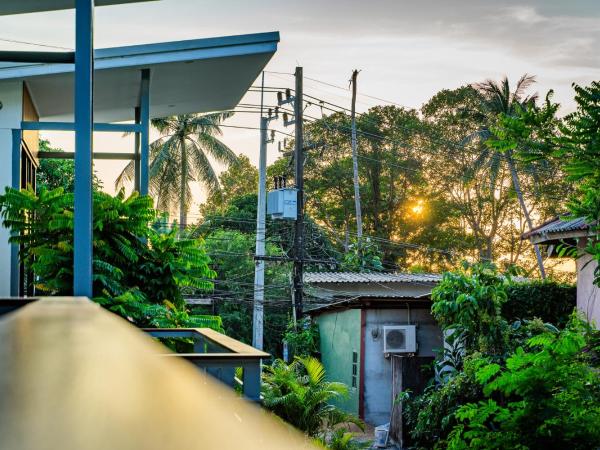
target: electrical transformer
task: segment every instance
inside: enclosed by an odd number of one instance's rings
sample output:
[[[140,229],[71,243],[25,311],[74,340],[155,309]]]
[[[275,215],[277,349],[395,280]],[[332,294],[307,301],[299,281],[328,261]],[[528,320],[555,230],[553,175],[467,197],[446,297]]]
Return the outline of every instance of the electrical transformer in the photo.
[[[271,215],[272,219],[292,220],[296,220],[297,216],[297,199],[298,193],[297,189],[291,188],[281,188],[269,192],[267,198],[267,214]]]

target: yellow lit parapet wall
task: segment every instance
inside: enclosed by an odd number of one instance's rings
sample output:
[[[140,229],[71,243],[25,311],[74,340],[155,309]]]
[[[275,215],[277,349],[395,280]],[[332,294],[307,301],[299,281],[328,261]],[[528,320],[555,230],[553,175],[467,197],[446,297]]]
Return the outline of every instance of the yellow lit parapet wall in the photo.
[[[194,366],[179,358],[163,358],[164,348],[136,328],[84,298],[47,298],[30,304],[0,319],[0,447],[4,450],[58,449],[65,450],[134,449],[153,450],[180,449],[290,449],[313,448],[306,438],[256,406],[239,397],[230,389],[198,371]]]

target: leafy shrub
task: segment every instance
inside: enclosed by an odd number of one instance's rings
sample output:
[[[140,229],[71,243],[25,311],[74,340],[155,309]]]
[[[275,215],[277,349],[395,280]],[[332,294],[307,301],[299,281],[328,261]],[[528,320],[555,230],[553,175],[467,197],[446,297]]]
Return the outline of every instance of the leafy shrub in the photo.
[[[284,339],[290,348],[292,354],[298,357],[314,356],[320,352],[320,339],[318,326],[310,317],[306,317],[295,323],[293,320],[288,322],[287,330],[284,335]]]
[[[265,366],[263,376],[263,406],[277,415],[284,420],[310,436],[315,437],[334,426],[345,423],[354,423],[362,428],[363,424],[355,417],[343,411],[331,404],[331,400],[348,395],[348,387],[342,383],[325,381],[325,367],[314,357],[295,358],[292,363],[288,364],[281,360],[275,360],[271,366]]]
[[[506,285],[508,280],[499,274],[494,266],[490,264],[480,264],[470,265],[465,263],[461,271],[444,273],[441,281],[433,290],[431,296],[433,302],[432,313],[444,331],[450,331],[464,334],[465,351],[480,351],[498,354],[505,352],[506,343],[507,322],[501,316],[501,307],[507,300]]]
[[[482,390],[476,381],[474,372],[470,370],[459,371],[443,384],[432,384],[426,388],[423,394],[409,399],[403,403],[404,424],[409,430],[410,446],[420,449],[444,448],[448,436],[457,422],[455,414],[461,405],[476,401],[482,397]]]
[[[96,190],[93,194],[93,300],[139,326],[192,326],[203,323],[220,330],[220,320],[205,316],[188,316],[179,288],[185,285],[205,289],[211,288],[215,273],[208,266],[209,261],[201,240],[177,240],[174,230],[162,234],[148,226],[156,217],[151,197],[142,197],[135,193],[126,198],[123,191],[114,196]],[[62,188],[52,190],[40,189],[39,196],[31,189],[18,191],[7,187],[5,195],[0,196],[0,206],[4,225],[12,230],[11,241],[20,245],[20,259],[36,276],[35,288],[38,294],[53,295],[73,295],[73,194],[64,192]]]
[[[600,447],[600,379],[597,365],[591,365],[591,354],[596,352],[599,348],[590,346],[592,332],[588,324],[574,317],[565,329],[559,332],[545,332],[529,339],[525,347],[520,347],[502,363],[492,363],[488,357],[481,356],[472,360],[471,364],[476,372],[476,378],[483,388],[484,400],[464,405],[456,412],[456,418],[461,422],[451,431],[448,449],[502,449],[509,448],[532,449],[565,448],[578,450]]]
[[[517,320],[539,318],[543,321],[551,323],[559,327],[565,327],[576,305],[576,287],[572,285],[550,281],[539,281],[535,280],[527,283],[514,283],[507,286],[507,300],[502,306],[502,315],[509,323]]]
[[[574,287],[550,282],[513,283],[509,274],[499,274],[493,265],[464,265],[462,270],[445,275],[433,294],[432,312],[443,328],[448,343],[436,364],[436,376],[424,393],[405,402],[404,415],[415,448],[487,449],[514,448],[528,449],[549,448],[594,448],[598,444],[596,432],[589,431],[600,427],[600,411],[597,407],[600,391],[597,350],[600,340],[585,323],[576,318],[564,320],[573,309]],[[563,331],[543,320],[551,320],[567,326]],[[576,426],[578,420],[583,424],[580,431]]]
[[[360,442],[354,438],[354,434],[350,432],[344,427],[335,429],[329,436],[322,436],[316,439],[316,444],[324,448],[331,450],[357,450],[370,448],[370,442]]]
[[[378,245],[369,238],[366,238],[362,240],[356,240],[348,246],[348,251],[344,254],[342,264],[342,270],[358,272],[378,272],[384,270],[382,263],[383,255],[378,246]]]

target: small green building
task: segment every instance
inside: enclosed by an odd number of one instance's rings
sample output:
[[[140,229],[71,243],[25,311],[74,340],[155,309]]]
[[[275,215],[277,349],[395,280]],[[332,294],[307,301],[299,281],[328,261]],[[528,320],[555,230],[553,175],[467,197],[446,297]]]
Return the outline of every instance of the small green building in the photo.
[[[431,364],[436,355],[436,350],[443,347],[442,332],[430,312],[431,304],[430,296],[432,288],[442,279],[438,274],[366,273],[336,272],[306,273],[304,279],[306,293],[317,306],[307,311],[319,326],[321,358],[330,381],[343,382],[351,388],[348,398],[338,401],[338,405],[346,411],[357,415],[367,423],[375,426],[391,422],[391,435],[401,441],[401,405],[394,406],[394,398],[400,392],[407,389],[417,392],[424,388],[430,377],[423,371],[423,367]]]

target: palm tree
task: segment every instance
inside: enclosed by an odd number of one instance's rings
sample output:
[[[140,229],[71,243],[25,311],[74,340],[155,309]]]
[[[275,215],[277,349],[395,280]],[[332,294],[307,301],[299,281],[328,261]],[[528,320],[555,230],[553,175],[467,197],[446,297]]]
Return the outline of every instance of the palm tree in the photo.
[[[162,135],[150,145],[149,189],[152,196],[156,197],[158,210],[170,211],[175,205],[179,206],[179,221],[182,228],[187,225],[187,212],[191,204],[191,183],[197,181],[206,187],[210,196],[220,190],[218,177],[208,157],[228,166],[237,161],[237,156],[229,147],[216,137],[222,134],[220,126],[223,121],[232,116],[232,111],[207,114],[186,114],[151,120],[153,125]],[[124,169],[115,182],[118,189],[134,177],[135,168],[132,160]]]
[[[513,92],[506,76],[499,82],[488,80],[482,83],[473,84],[473,88],[480,94],[482,108],[488,123],[494,123],[495,119],[501,114],[509,116],[515,116],[522,109],[535,104],[537,100],[537,94],[526,95],[526,91],[535,83],[535,77],[525,74],[518,81]],[[511,176],[513,187],[530,231],[533,227],[529,211],[525,202],[514,159],[512,150],[501,152],[492,149],[484,145],[474,164],[475,168],[489,166],[491,175],[490,183],[493,187],[503,160],[505,161]],[[490,129],[484,126],[465,140],[470,141],[476,138],[484,141],[492,136]],[[534,245],[538,267],[542,278],[546,277],[543,261],[539,247]]]

